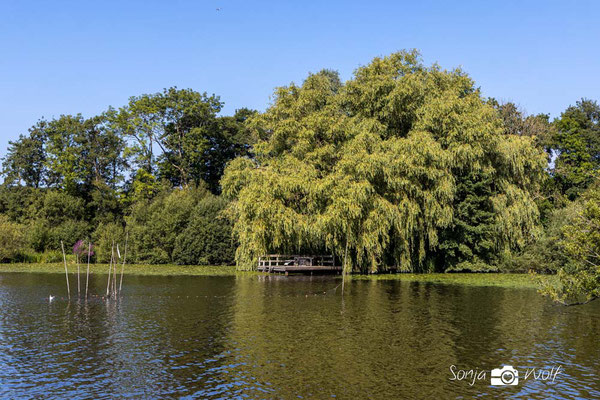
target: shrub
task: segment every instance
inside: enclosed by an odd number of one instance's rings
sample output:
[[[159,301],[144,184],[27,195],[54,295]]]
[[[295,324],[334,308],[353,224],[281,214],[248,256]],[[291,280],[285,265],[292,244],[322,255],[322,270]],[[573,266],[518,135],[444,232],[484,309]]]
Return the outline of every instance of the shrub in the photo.
[[[18,257],[26,250],[26,243],[24,233],[24,226],[20,224],[10,221],[8,217],[4,215],[0,215],[0,262],[7,262],[18,261]]]
[[[95,257],[98,262],[109,262],[111,257],[111,250],[114,241],[115,247],[118,243],[122,256],[125,243],[125,235],[123,226],[121,224],[113,223],[101,223],[93,234],[93,238]]]
[[[47,250],[41,255],[40,262],[43,263],[56,263],[63,262],[63,255],[61,250]]]
[[[551,213],[548,219],[547,225],[539,239],[528,246],[520,254],[509,254],[504,257],[499,264],[501,272],[521,272],[534,271],[540,273],[555,273],[564,266],[570,263],[570,259],[564,249],[564,227],[573,224],[581,210],[581,206],[580,202],[573,202],[564,208],[555,210]]]
[[[50,229],[47,223],[43,220],[35,220],[29,224],[26,235],[29,246],[34,250],[38,252],[42,252],[49,246],[50,234]]]
[[[49,233],[49,238],[46,249],[61,249],[61,241],[64,241],[65,251],[69,253],[72,247],[79,239],[89,237],[89,225],[86,221],[68,220],[55,227],[51,227]]]
[[[176,244],[173,254],[173,261],[178,264],[191,265],[215,265],[219,264],[228,265],[233,264],[235,253],[235,245],[232,238],[232,228],[230,222],[225,218],[221,216],[221,211],[226,207],[226,202],[221,198],[210,195],[200,201],[193,211],[191,219],[186,229],[177,237]]]
[[[52,225],[60,224],[69,220],[80,220],[84,218],[85,214],[84,200],[72,196],[62,192],[50,191],[45,195],[43,206],[39,213],[41,217],[47,221]]]
[[[138,263],[172,263],[172,255],[176,244],[177,236],[186,229],[191,215],[190,210],[193,210],[198,201],[206,195],[207,191],[203,189],[177,189],[171,192],[163,192],[151,201],[141,201],[134,204],[131,215],[127,220],[127,228],[130,232],[130,240],[132,255]]]
[[[580,199],[567,208],[568,217],[560,230],[561,234],[557,247],[564,252],[562,265],[557,266],[558,283],[547,281],[543,292],[559,302],[566,304],[575,304],[588,302],[600,298],[600,186],[596,184],[586,191]]]
[[[16,256],[14,261],[24,263],[41,263],[42,258],[42,254],[30,250],[24,249],[26,250],[22,251]]]
[[[0,189],[0,214],[4,214],[14,221],[23,222],[27,219],[29,212],[38,208],[43,199],[43,190],[28,187],[14,186],[2,186]]]

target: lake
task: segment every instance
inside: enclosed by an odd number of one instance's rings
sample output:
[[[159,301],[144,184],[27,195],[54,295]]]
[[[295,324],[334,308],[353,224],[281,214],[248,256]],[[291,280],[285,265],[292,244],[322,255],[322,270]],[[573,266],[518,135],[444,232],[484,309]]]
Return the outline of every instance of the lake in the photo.
[[[242,274],[227,276],[125,276],[123,292],[118,300],[107,300],[95,295],[87,301],[67,300],[63,274],[5,273],[0,274],[0,398],[182,398],[268,398],[409,399],[480,398],[600,398],[600,301],[577,307],[558,307],[532,289],[385,280],[352,280],[345,283],[343,295],[340,277],[291,277]],[[509,364],[519,371],[519,385],[490,387],[490,370]],[[90,292],[98,296],[106,291],[106,276],[94,275],[90,283]],[[456,380],[458,371],[486,371],[481,379]],[[540,371],[561,367],[554,379],[542,380]],[[533,369],[540,379],[524,374]],[[52,302],[47,301],[50,294],[57,296]]]

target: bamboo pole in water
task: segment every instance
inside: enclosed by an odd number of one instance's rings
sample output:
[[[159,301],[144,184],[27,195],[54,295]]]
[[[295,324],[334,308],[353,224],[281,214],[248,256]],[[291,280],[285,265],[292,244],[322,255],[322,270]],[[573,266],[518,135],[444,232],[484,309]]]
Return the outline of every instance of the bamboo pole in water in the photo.
[[[120,255],[119,246],[117,242],[116,251],[116,256],[113,265],[113,276],[112,289],[115,296],[116,296],[117,292],[117,285],[116,287],[117,279],[116,279],[118,260],[120,259]]]
[[[111,256],[109,265],[108,280],[107,285],[106,296],[109,296],[110,291],[111,275],[112,265],[114,253],[114,240],[111,249]]]
[[[347,261],[348,252],[349,238],[349,234],[347,237],[345,249],[344,260],[344,264],[342,268],[342,296],[343,298],[344,290],[344,285],[346,277]]]
[[[128,231],[126,235],[126,240],[124,254],[121,272],[119,288],[119,292],[121,291],[122,287],[123,277],[125,261],[126,261],[127,248],[128,242]]]
[[[64,244],[62,240],[61,242],[61,246],[63,254],[64,265],[65,269],[66,282],[67,286],[68,296],[70,299],[70,289],[68,277],[68,272],[66,260],[66,256],[64,248]]]
[[[85,296],[87,300],[88,294],[89,274],[90,266],[91,248],[91,242],[89,242],[88,256],[87,265],[86,285],[86,287]]]
[[[114,241],[113,239],[113,244],[112,253],[111,255],[113,260],[112,263],[112,271],[111,284],[110,288],[111,296],[115,296],[115,266],[117,263],[117,257],[115,251],[115,246]],[[118,246],[118,245],[119,244],[115,245]]]
[[[80,268],[79,255],[76,255],[77,263],[77,281],[78,295],[78,299],[80,295]]]

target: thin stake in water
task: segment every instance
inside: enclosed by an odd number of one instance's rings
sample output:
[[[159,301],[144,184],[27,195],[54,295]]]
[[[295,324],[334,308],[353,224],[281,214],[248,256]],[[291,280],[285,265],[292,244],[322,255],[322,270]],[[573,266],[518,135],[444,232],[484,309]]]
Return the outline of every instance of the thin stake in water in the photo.
[[[88,254],[87,267],[86,286],[85,296],[87,300],[88,294],[89,274],[90,269],[90,265],[91,247],[92,245],[90,241],[89,244]]]
[[[117,270],[116,270],[118,263],[118,259],[120,259],[120,255],[119,246],[117,242],[116,251],[116,255],[115,260],[113,264],[113,276],[112,289],[115,296],[116,296],[117,292],[116,283],[116,278]]]
[[[80,265],[79,254],[76,255],[77,269],[77,281],[78,297],[79,299],[80,293]]]
[[[114,254],[114,240],[111,249],[111,255],[109,267],[108,278],[106,294],[107,298],[108,297],[110,293],[111,274],[113,258]]]
[[[124,254],[122,266],[120,279],[119,292],[121,291],[122,287],[123,277],[125,261],[126,261],[127,248],[128,242],[128,231],[126,235],[126,240]]]
[[[62,240],[61,241],[61,245],[63,256],[65,270],[66,282],[67,286],[68,296],[70,299],[70,288],[68,276],[68,272],[66,260],[66,256],[64,248],[64,244]]]

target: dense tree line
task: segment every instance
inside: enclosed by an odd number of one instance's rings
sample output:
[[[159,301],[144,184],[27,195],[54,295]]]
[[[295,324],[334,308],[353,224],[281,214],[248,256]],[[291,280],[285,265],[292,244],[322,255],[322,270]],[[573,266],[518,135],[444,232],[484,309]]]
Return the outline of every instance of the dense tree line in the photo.
[[[220,116],[223,104],[217,96],[173,88],[155,94],[136,96],[120,109],[109,108],[99,116],[64,115],[51,120],[42,119],[10,146],[1,166],[4,182],[0,191],[0,230],[3,261],[52,259],[61,239],[70,244],[88,237],[98,245],[97,259],[106,260],[110,241],[129,233],[134,261],[147,263],[220,264],[236,261],[240,268],[252,268],[258,256],[267,252],[334,253],[347,271],[522,271],[532,269],[543,272],[571,271],[568,277],[580,276],[573,282],[548,291],[564,301],[573,292],[598,295],[580,288],[599,284],[595,257],[598,192],[598,171],[600,167],[600,108],[595,101],[582,99],[551,121],[548,115],[527,115],[514,104],[483,97],[474,82],[462,71],[424,65],[416,51],[402,52],[376,59],[357,70],[351,79],[343,83],[335,71],[325,70],[308,76],[302,84],[276,88],[271,106],[262,114],[243,108],[231,116]]]
[[[0,191],[0,231],[6,242],[0,255],[3,261],[54,261],[62,239],[69,246],[81,239],[93,241],[97,246],[97,255],[100,261],[106,261],[112,239],[123,238],[125,230],[131,233],[132,258],[138,262],[159,263],[213,264],[232,263],[235,244],[232,240],[230,223],[219,216],[225,205],[220,197],[219,181],[227,162],[236,157],[250,155],[252,141],[244,122],[255,112],[247,109],[238,110],[233,116],[218,116],[223,104],[218,97],[170,87],[160,93],[132,97],[127,105],[117,109],[110,108],[99,116],[85,118],[81,115],[63,115],[51,120],[41,119],[24,135],[10,144],[2,165],[4,182]]]

